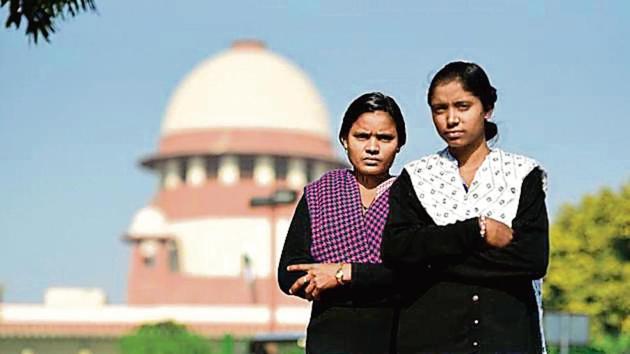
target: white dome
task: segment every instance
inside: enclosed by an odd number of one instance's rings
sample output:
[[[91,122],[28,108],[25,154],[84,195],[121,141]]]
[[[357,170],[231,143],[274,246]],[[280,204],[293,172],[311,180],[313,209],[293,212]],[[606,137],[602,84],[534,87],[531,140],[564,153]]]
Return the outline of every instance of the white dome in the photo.
[[[158,208],[151,206],[140,209],[134,216],[132,222],[128,229],[127,234],[130,237],[165,236],[167,232],[167,222],[165,216]]]
[[[329,123],[325,106],[316,89],[304,72],[282,57],[266,49],[260,42],[250,41],[237,42],[228,50],[206,60],[196,67],[177,87],[167,107],[162,126],[162,136],[188,131],[222,128],[254,128],[287,129],[310,133],[329,140]]]

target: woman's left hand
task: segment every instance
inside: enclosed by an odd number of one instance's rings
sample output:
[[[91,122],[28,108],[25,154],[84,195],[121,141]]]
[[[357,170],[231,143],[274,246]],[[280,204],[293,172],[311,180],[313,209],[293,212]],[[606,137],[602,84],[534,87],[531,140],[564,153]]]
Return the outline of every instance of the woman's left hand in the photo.
[[[292,265],[287,267],[287,271],[305,271],[307,274],[297,279],[289,290],[291,294],[295,294],[301,288],[305,286],[305,298],[309,300],[319,300],[321,293],[326,290],[334,288],[340,285],[335,276],[339,268],[339,264],[333,263],[313,263],[309,264],[302,264]]]

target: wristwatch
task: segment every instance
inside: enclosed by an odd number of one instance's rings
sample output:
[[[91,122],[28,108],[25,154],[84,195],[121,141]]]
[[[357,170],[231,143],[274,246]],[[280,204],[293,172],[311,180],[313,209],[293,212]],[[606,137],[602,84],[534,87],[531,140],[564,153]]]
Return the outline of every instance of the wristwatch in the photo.
[[[340,263],[338,268],[335,274],[335,277],[337,281],[340,285],[344,285],[345,284],[343,278],[344,275],[343,270],[344,263]]]

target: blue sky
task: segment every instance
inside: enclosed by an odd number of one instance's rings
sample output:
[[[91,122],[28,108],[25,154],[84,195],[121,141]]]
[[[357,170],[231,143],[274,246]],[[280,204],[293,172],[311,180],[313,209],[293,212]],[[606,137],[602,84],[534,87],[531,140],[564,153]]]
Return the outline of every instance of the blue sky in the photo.
[[[549,208],[552,216],[563,202],[578,202],[581,196],[607,185],[616,188],[630,179],[628,96],[630,89],[629,3],[625,1],[406,1],[314,1],[310,0],[230,1],[97,1],[99,12],[60,22],[51,43],[30,44],[21,31],[0,29],[0,197],[0,281],[5,287],[6,302],[42,302],[44,289],[50,286],[104,287],[112,302],[125,302],[129,249],[120,239],[134,212],[148,203],[156,190],[157,178],[137,166],[139,158],[155,150],[164,109],[175,86],[198,62],[227,48],[234,39],[255,37],[305,70],[317,86],[328,107],[334,131],[348,102],[365,91],[381,90],[395,97],[404,110],[410,141],[399,156],[395,171],[405,162],[443,146],[432,126],[424,97],[431,75],[450,60],[463,59],[479,62],[487,71],[500,96],[494,113],[500,129],[499,147],[538,158],[550,174]],[[0,15],[4,20],[7,9],[1,9]]]

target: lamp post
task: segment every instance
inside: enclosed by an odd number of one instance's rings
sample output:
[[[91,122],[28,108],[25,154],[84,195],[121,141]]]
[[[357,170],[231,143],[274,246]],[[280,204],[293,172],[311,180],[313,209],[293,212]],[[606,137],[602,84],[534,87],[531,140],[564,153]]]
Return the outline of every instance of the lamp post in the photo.
[[[250,201],[250,207],[268,207],[271,213],[271,226],[270,230],[271,232],[270,243],[271,247],[270,262],[270,269],[271,273],[270,278],[271,283],[270,286],[270,320],[269,331],[272,332],[276,330],[276,323],[275,314],[277,305],[276,296],[276,291],[273,280],[275,279],[276,275],[275,269],[276,253],[276,214],[275,210],[277,206],[293,204],[297,198],[297,193],[295,190],[285,189],[276,189],[270,196],[264,197],[253,197]]]

